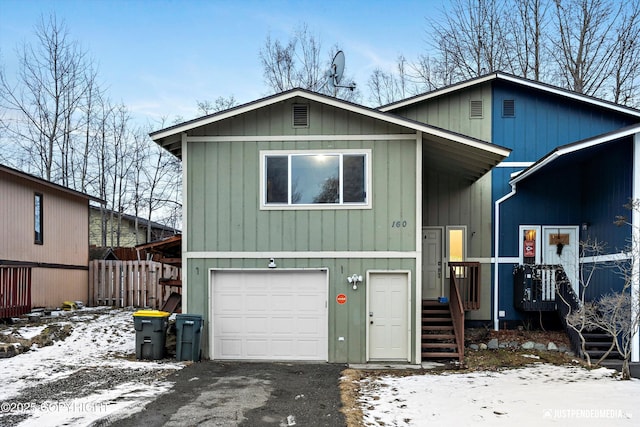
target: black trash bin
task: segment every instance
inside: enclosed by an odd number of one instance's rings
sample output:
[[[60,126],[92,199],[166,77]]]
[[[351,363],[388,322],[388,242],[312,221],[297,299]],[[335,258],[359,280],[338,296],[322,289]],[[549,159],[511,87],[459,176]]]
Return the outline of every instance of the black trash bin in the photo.
[[[200,347],[201,335],[203,323],[203,319],[201,315],[185,314],[178,314],[176,317],[176,360],[183,361],[187,360],[196,361],[200,361]]]
[[[139,310],[133,314],[134,320],[134,327],[136,331],[136,359],[142,359],[158,360],[163,358],[165,354],[166,332],[170,313],[157,310]]]

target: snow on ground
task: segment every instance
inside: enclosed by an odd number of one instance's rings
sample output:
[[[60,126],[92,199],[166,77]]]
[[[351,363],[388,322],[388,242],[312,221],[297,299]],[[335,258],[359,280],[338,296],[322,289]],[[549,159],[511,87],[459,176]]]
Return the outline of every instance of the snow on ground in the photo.
[[[0,332],[0,341],[5,341],[8,335],[19,339],[30,340],[45,332],[70,333],[65,339],[54,341],[53,345],[45,346],[32,345],[29,351],[14,357],[0,360],[0,425],[42,426],[75,425],[88,425],[95,421],[120,417],[143,409],[144,405],[170,388],[172,384],[163,379],[168,375],[186,364],[168,359],[157,361],[139,361],[135,359],[135,331],[133,324],[133,309],[113,309],[103,308],[87,308],[71,312],[54,312],[55,319],[36,326],[3,326]]]
[[[45,346],[32,345],[29,351],[12,358],[0,359],[0,426],[44,426],[104,424],[142,410],[146,404],[172,387],[166,376],[186,365],[171,358],[158,361],[136,361],[135,356],[135,333],[131,309],[111,309],[102,307],[55,313],[57,319],[38,325],[0,326],[0,341],[7,341],[7,335],[28,342],[48,333],[69,334],[64,340],[56,340],[53,345]],[[451,373],[399,376],[377,376],[361,381],[360,401],[366,426],[452,426],[479,425],[524,427],[545,425],[580,426],[598,425],[617,426],[637,425],[640,414],[637,403],[640,392],[640,380],[621,381],[613,377],[614,371],[603,369],[587,370],[578,366],[559,366],[537,363],[525,368],[493,372]]]
[[[558,366],[539,363],[530,367],[492,372],[455,373],[416,375],[403,377],[385,376],[361,381],[360,400],[366,426],[468,426],[473,425],[502,426],[589,426],[593,425],[622,426],[639,425],[640,411],[637,404],[640,393],[640,380],[622,381],[613,377],[615,371],[603,368],[595,369],[590,371],[579,366]]]

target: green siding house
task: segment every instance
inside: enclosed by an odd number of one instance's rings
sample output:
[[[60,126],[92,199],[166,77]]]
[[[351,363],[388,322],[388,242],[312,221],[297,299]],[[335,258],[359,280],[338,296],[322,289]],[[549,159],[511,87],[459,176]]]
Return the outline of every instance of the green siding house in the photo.
[[[420,123],[416,121],[300,89],[296,89],[151,133],[151,138],[183,161],[183,312],[204,315],[203,354],[209,359],[300,360],[358,363],[381,361],[421,363],[422,301],[447,296],[449,271],[444,270],[447,261],[491,258],[491,213],[483,202],[491,187],[490,170],[510,154],[510,150],[478,139]],[[442,233],[459,237],[460,246],[442,247]]]

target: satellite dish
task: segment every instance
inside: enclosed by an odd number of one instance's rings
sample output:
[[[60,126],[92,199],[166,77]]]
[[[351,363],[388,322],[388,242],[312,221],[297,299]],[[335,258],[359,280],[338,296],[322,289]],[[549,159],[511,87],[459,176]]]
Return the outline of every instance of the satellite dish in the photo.
[[[344,53],[340,49],[336,54],[333,59],[329,73],[330,85],[334,87],[338,86],[342,78],[344,72],[345,62],[345,57]]]
[[[329,86],[334,89],[341,88],[347,88],[353,91],[355,88],[355,83],[350,83],[352,84],[346,86],[340,85],[343,76],[345,64],[345,57],[344,53],[340,49],[335,55],[330,67],[330,69],[327,75],[328,79]]]

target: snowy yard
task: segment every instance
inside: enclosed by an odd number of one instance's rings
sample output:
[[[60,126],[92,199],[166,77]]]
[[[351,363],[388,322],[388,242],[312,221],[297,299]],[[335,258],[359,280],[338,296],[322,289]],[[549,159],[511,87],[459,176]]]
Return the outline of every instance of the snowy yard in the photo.
[[[10,334],[14,340],[41,342],[32,345],[29,351],[11,358],[0,359],[0,426],[29,426],[90,425],[96,421],[107,426],[109,421],[121,418],[140,410],[157,396],[170,390],[173,385],[166,377],[190,363],[166,359],[159,361],[136,361],[135,356],[135,334],[131,309],[86,308],[71,312],[58,312],[55,321],[34,325],[17,324],[0,326],[0,343]],[[536,362],[535,356],[531,356],[531,366],[509,370],[398,376],[373,374],[359,381],[358,405],[362,408],[365,426],[454,426],[476,425],[499,426],[587,426],[591,425],[624,426],[638,425],[640,410],[636,408],[640,389],[640,380],[621,381],[613,377],[614,371],[603,369],[589,371],[579,366],[558,366]],[[54,340],[52,345],[42,346],[48,335]]]
[[[578,366],[558,366],[546,364],[536,364],[529,367],[492,372],[446,373],[436,375],[386,376],[361,380],[360,402],[362,406],[365,425],[378,426],[453,426],[485,425],[490,426],[544,426],[548,425],[567,426],[627,426],[638,425],[640,410],[637,406],[640,393],[640,380],[621,381],[611,376],[616,372],[601,367],[590,371]]]
[[[0,359],[0,426],[35,426],[88,425],[95,421],[117,418],[142,409],[147,402],[171,388],[172,384],[164,380],[167,375],[185,366],[183,362],[167,360],[157,361],[135,361],[135,333],[132,314],[134,310],[102,308],[86,308],[71,312],[54,312],[55,320],[35,326],[8,325],[0,326],[0,342],[7,341],[6,336],[11,335],[15,339],[29,340],[48,335],[56,335],[53,345],[43,346],[33,344],[27,352],[11,358]]]

